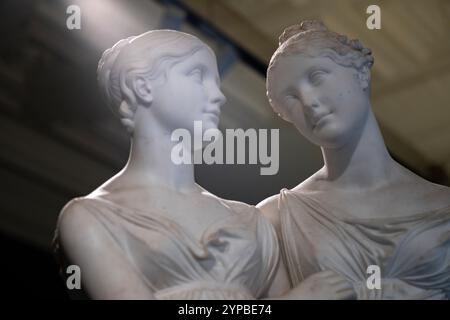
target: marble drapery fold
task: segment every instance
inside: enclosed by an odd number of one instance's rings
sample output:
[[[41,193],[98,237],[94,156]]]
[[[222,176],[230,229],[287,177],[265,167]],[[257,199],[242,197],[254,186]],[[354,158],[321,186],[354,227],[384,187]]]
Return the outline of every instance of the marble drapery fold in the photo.
[[[358,299],[448,299],[450,295],[450,206],[436,210],[403,217],[363,219],[351,217],[342,213],[337,214],[325,204],[320,202],[312,193],[295,193],[284,188],[280,193],[279,201],[282,243],[281,248],[292,285],[296,286],[304,279],[314,273],[325,270],[334,271],[342,275],[353,284]],[[366,273],[368,265],[378,265],[381,270],[381,289],[368,289],[366,282],[369,275]]]
[[[261,297],[265,294],[275,275],[279,257],[278,245],[274,229],[271,225],[254,207],[230,200],[220,200],[229,210],[230,214],[209,226],[198,240],[175,221],[156,213],[145,212],[124,207],[105,199],[87,197],[72,199],[72,203],[81,204],[99,223],[109,235],[157,299],[253,299]],[[55,243],[58,249],[58,236],[56,232]]]

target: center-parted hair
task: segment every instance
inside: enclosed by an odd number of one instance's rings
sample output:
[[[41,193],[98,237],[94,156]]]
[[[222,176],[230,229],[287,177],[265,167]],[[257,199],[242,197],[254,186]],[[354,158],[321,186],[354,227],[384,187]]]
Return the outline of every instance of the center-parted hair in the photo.
[[[207,49],[212,51],[207,45],[194,36],[182,32],[171,30],[155,30],[120,40],[115,45],[104,52],[98,64],[97,73],[98,84],[105,101],[115,114],[119,116],[122,122],[131,134],[134,128],[134,114],[137,108],[137,103],[132,83],[138,76],[153,80],[165,80],[171,67],[191,56],[201,49]]]

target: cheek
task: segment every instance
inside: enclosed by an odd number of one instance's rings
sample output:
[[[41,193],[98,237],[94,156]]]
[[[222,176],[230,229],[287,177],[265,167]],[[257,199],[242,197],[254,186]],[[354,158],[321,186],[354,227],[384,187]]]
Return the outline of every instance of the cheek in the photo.
[[[349,114],[359,113],[360,106],[363,101],[362,97],[363,93],[362,90],[354,77],[347,76],[342,79],[338,81],[335,81],[331,84],[324,90],[325,94],[325,101],[323,101],[326,105],[331,106],[334,112],[343,116],[349,116]]]
[[[322,88],[324,93],[328,100],[334,101],[335,104],[349,104],[357,96],[361,90],[355,74],[347,72],[345,69],[345,72],[336,74],[331,76],[330,77]]]
[[[367,111],[365,107],[366,103],[366,99],[359,88],[352,88],[341,91],[339,94],[337,101],[337,113],[342,117],[346,118],[350,122],[357,121],[364,117]]]
[[[186,87],[185,92],[185,98],[187,101],[191,101],[196,104],[197,107],[200,102],[206,102],[208,98],[208,94],[207,90],[204,85],[203,85],[199,83],[191,83],[190,85]]]
[[[285,106],[282,110],[285,118],[295,126],[301,133],[306,135],[307,134],[312,130],[311,126],[307,120],[306,119],[301,105],[297,104],[296,104],[289,107]]]
[[[293,123],[294,125],[301,134],[307,137],[311,137],[314,135],[310,123],[306,120],[304,115],[300,112],[298,112],[293,118]]]
[[[191,81],[187,81],[178,83],[177,86],[171,94],[175,94],[175,91],[178,96],[176,99],[180,107],[183,107],[192,113],[194,113],[199,110],[200,110],[202,106],[204,101],[206,101],[206,96],[205,91],[200,84],[196,83],[192,83],[192,79]]]
[[[329,108],[335,109],[335,111],[343,106],[348,105],[349,101],[350,101],[353,94],[352,89],[347,86],[342,84],[341,80],[336,80],[334,81],[327,81],[320,89],[320,93],[319,100],[321,104],[323,104]]]

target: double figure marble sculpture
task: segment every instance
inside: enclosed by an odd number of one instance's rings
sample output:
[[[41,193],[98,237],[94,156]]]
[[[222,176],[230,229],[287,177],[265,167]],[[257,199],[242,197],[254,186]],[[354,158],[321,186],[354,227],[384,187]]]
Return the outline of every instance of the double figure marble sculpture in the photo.
[[[214,52],[194,36],[172,30],[156,30],[120,41],[102,55],[98,68],[98,80],[107,102],[131,134],[131,149],[128,162],[120,172],[88,195],[71,200],[63,209],[59,217],[55,241],[57,252],[62,258],[62,267],[72,264],[80,266],[82,286],[89,297],[99,299],[250,299],[273,296],[289,298],[308,297],[310,283],[323,281],[322,291],[316,293],[324,297],[331,293],[339,297],[351,294],[351,288],[344,278],[332,272],[320,272],[291,292],[283,273],[279,271],[279,249],[276,234],[270,222],[263,217],[255,207],[239,202],[221,199],[201,188],[194,180],[194,168],[192,164],[175,164],[171,160],[171,150],[177,142],[171,140],[173,130],[183,128],[193,132],[194,121],[202,121],[203,130],[217,128],[221,106],[226,102],[219,88],[220,82]]]
[[[272,108],[285,120],[292,123],[304,137],[322,148],[324,167],[291,190],[283,189],[280,193],[265,200],[258,205],[266,217],[272,221],[279,236],[283,260],[288,272],[291,285],[295,286],[312,274],[325,270],[331,270],[345,277],[353,285],[357,299],[445,299],[450,297],[450,189],[424,180],[394,161],[388,152],[371,108],[370,97],[370,72],[374,59],[369,49],[363,47],[360,42],[328,30],[320,21],[306,21],[301,24],[287,28],[280,37],[280,45],[272,57],[267,74],[267,92]],[[369,266],[377,266],[381,272],[381,289],[367,287]]]
[[[55,242],[63,267],[73,263],[81,268],[83,290],[92,298],[109,299],[243,299],[280,298],[315,299],[444,299],[450,296],[450,188],[431,183],[417,176],[393,160],[387,151],[370,105],[370,70],[374,60],[369,49],[363,47],[360,42],[330,31],[319,21],[307,21],[287,29],[280,38],[280,45],[271,59],[267,74],[267,89],[269,100],[276,113],[291,123],[308,139],[322,148],[324,167],[292,190],[285,189],[254,207],[243,203],[219,198],[195,183],[193,164],[176,164],[170,159],[174,145],[180,143],[171,139],[174,130],[182,128],[194,133],[194,121],[202,121],[202,130],[216,129],[225,99],[221,91],[215,56],[210,48],[194,36],[171,30],[156,30],[122,40],[102,55],[97,71],[100,88],[112,110],[118,115],[131,137],[130,159],[121,171],[88,195],[71,200],[62,210],[58,223]],[[381,289],[367,287],[367,269],[376,265],[381,271]],[[185,146],[191,156],[197,151]]]

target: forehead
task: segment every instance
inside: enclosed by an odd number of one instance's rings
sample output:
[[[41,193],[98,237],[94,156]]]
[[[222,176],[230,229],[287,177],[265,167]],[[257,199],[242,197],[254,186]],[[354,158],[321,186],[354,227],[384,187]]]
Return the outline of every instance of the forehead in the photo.
[[[271,72],[272,73],[268,85],[268,89],[273,99],[277,100],[288,91],[299,84],[299,82],[307,78],[312,71],[317,70],[321,70],[330,71],[339,67],[334,61],[327,57],[320,56],[316,57],[311,57],[301,53],[293,54],[287,56],[283,56],[278,59]]]
[[[203,47],[197,51],[192,55],[188,57],[180,63],[179,67],[187,67],[197,65],[204,65],[213,70],[217,69],[216,57],[215,56],[211,49],[210,49],[206,47]]]
[[[338,67],[334,61],[327,57],[312,57],[302,54],[292,54],[294,55],[284,56],[280,57],[276,63],[272,71],[274,79],[276,83],[281,85],[293,81],[297,81],[304,77],[308,76],[309,72],[316,69],[323,69],[330,70],[334,68]]]

